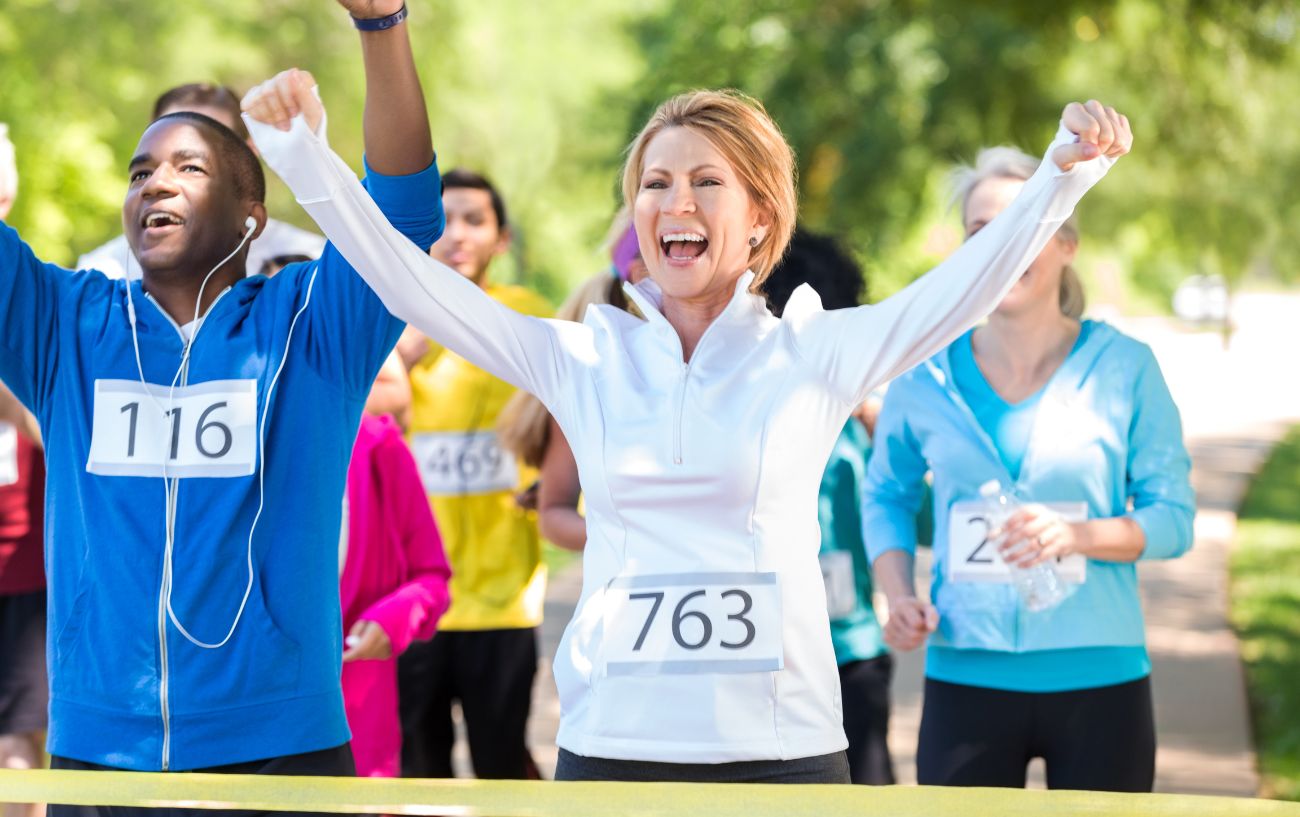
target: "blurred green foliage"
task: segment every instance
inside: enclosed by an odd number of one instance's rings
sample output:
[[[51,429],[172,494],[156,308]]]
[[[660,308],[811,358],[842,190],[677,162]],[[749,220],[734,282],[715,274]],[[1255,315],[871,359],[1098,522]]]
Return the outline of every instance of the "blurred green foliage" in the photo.
[[[1300,801],[1300,645],[1300,427],[1294,427],[1274,451],[1252,483],[1240,509],[1235,544],[1231,556],[1231,617],[1241,642],[1241,651],[1247,678],[1262,790],[1266,796]]]
[[[944,210],[944,171],[986,144],[1011,142],[1037,153],[1049,140],[1064,102],[1097,97],[1129,113],[1139,140],[1134,155],[1084,203],[1085,260],[1107,258],[1121,286],[1162,303],[1177,280],[1194,272],[1219,272],[1235,281],[1253,273],[1292,281],[1300,248],[1300,203],[1292,180],[1300,176],[1300,131],[1291,120],[1292,101],[1300,90],[1300,16],[1292,0],[1081,0],[989,2],[953,0],[656,0],[635,5],[615,0],[565,0],[536,4],[512,0],[410,0],[412,37],[429,101],[441,166],[465,165],[491,174],[505,193],[516,229],[515,250],[499,275],[533,284],[553,298],[603,264],[599,245],[617,202],[615,178],[624,146],[659,100],[689,87],[737,87],[762,99],[791,139],[799,158],[803,221],[842,236],[869,267],[873,298],[889,293],[927,268],[956,241],[955,218]],[[0,121],[10,122],[23,179],[11,220],[44,258],[65,263],[116,233],[127,160],[158,92],[185,81],[216,80],[241,90],[294,64],[314,72],[330,110],[332,144],[359,168],[363,86],[356,38],[342,10],[327,0],[224,0],[220,3],[159,6],[114,0],[5,0],[0,12]],[[305,217],[277,184],[270,200],[275,215],[305,225]]]
[[[731,86],[761,98],[786,133],[799,157],[804,224],[846,238],[870,270],[872,296],[886,295],[928,267],[957,240],[955,215],[944,216],[944,169],[973,156],[981,146],[1010,142],[1036,154],[1048,144],[1065,102],[1098,98],[1129,114],[1137,139],[1135,152],[1082,206],[1086,267],[1090,249],[1106,246],[1133,283],[1165,301],[1177,280],[1192,272],[1219,272],[1237,281],[1253,270],[1295,279],[1300,241],[1300,198],[1294,191],[1300,152],[1289,103],[1300,89],[1300,14],[1293,2],[1232,2],[1228,0],[1134,0],[973,2],[966,0],[718,0],[709,4],[672,0],[665,11],[643,19],[636,27],[648,61],[633,122],[643,119],[665,95],[697,86]],[[936,236],[934,225],[952,225]]]
[[[159,92],[183,82],[218,81],[241,92],[286,67],[297,66],[314,72],[329,110],[331,144],[359,170],[364,86],[357,35],[343,10],[331,0],[239,0],[166,6],[107,0],[5,0],[0,9],[0,121],[10,122],[22,177],[17,204],[9,220],[45,259],[66,264],[120,231],[120,207],[126,184],[126,166]],[[598,246],[613,212],[612,169],[624,142],[625,113],[608,114],[600,94],[633,83],[641,62],[625,27],[625,4],[613,0],[585,3],[560,14],[549,5],[499,0],[412,1],[409,23],[442,168],[463,164],[489,173],[504,191],[516,229],[516,251],[499,272],[502,279],[525,278],[558,301],[571,282],[595,271],[602,264]],[[311,226],[283,186],[273,182],[269,206],[276,217]]]

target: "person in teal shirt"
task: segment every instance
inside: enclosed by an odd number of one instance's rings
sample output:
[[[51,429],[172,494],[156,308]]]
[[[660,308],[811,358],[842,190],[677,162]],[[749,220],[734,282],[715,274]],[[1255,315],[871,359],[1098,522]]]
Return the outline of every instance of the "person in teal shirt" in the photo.
[[[1150,792],[1154,781],[1155,735],[1150,673],[1135,565],[1138,560],[1175,558],[1191,547],[1194,504],[1179,415],[1150,348],[1103,323],[1082,319],[1084,293],[1072,265],[1079,237],[1070,216],[984,324],[893,383],[882,409],[865,485],[864,530],[877,579],[890,602],[884,637],[892,649],[912,650],[927,642],[925,693],[917,755],[917,780],[924,785],[1023,787],[1030,759],[1044,758],[1048,788]],[[1011,201],[1039,162],[1008,147],[984,150],[958,190],[966,235],[974,235]],[[1053,559],[1077,589],[1059,605],[1043,611],[1029,610],[990,555],[994,548],[1011,566],[1030,567]],[[932,473],[935,511],[934,568],[930,599],[917,598],[913,584],[914,521],[927,472]],[[994,480],[1026,501],[1000,531],[979,535],[978,503],[981,485]]]
[[[893,664],[872,606],[873,589],[870,566],[862,531],[861,493],[872,443],[865,423],[874,421],[874,407],[868,403],[844,427],[833,448],[820,486],[818,515],[822,534],[819,558],[825,584],[833,644],[839,669],[844,726],[849,743],[847,754],[853,784],[893,784],[895,779],[887,742]],[[797,230],[785,257],[764,285],[772,313],[778,316],[796,287],[807,283],[818,293],[825,309],[857,307],[865,285],[861,268],[832,239]]]

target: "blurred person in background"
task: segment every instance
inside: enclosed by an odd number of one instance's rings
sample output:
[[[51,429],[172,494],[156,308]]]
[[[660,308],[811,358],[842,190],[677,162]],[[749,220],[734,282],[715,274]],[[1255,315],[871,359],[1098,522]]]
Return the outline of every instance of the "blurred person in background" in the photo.
[[[535,514],[515,500],[535,478],[501,447],[496,430],[499,414],[516,389],[453,352],[433,344],[417,331],[409,329],[398,346],[409,372],[413,400],[409,438],[452,570],[450,607],[431,642],[414,644],[399,661],[404,777],[452,777],[453,703],[460,702],[474,772],[479,778],[514,779],[538,776],[525,742],[538,656],[538,629],[542,620],[546,578]],[[490,265],[510,248],[511,232],[504,201],[489,179],[462,168],[444,174],[442,202],[447,216],[446,232],[429,252],[499,303],[532,315],[549,316],[551,309],[542,298],[526,288],[493,283]]]
[[[449,602],[448,585],[450,572],[419,473],[395,420],[371,413],[370,404],[362,418],[349,467],[339,558],[341,608],[346,635],[342,672],[343,693],[358,776],[397,777],[401,769],[401,731],[398,700],[397,659],[413,641],[432,638]]]
[[[1156,744],[1145,637],[1135,562],[1178,557],[1191,546],[1194,501],[1179,415],[1150,348],[1105,324],[1083,319],[1084,293],[1073,265],[1080,237],[1072,215],[1031,262],[988,320],[891,385],[879,421],[867,480],[864,527],[877,579],[890,601],[885,638],[895,650],[912,650],[928,642],[924,704],[917,756],[917,780],[924,785],[1024,787],[1029,759],[1044,758],[1049,788],[1151,791]],[[1013,148],[987,148],[955,181],[967,239],[976,236],[1008,206],[1038,169],[1040,161]],[[987,552],[1000,543],[1000,558],[1018,570],[1052,561],[1063,576],[1067,558],[1079,566],[1077,590],[1053,609],[1031,611]],[[917,598],[913,584],[914,525],[927,471],[933,472],[936,525],[931,600]],[[1028,502],[998,531],[967,506],[991,479]]]
[[[578,471],[572,450],[555,420],[537,397],[519,390],[501,412],[498,429],[503,446],[528,466],[539,469],[539,478],[533,490],[541,536],[559,547],[569,550],[582,550],[586,540],[585,520],[579,510],[580,490]],[[591,305],[604,304],[640,315],[623,291],[624,285],[637,283],[646,273],[634,229],[625,208],[615,216],[609,244],[611,263],[609,271],[590,278],[573,291],[557,312],[556,319],[580,322]]]
[[[43,559],[44,465],[41,436],[34,418],[4,385],[0,383],[0,769],[33,769],[44,765],[43,736],[47,723],[48,691],[45,644],[46,634],[46,598]],[[18,180],[15,153],[4,123],[0,123],[0,222],[6,218],[16,198]],[[6,804],[0,807],[2,817],[39,817],[44,811],[43,805]]]
[[[820,485],[818,507],[821,542],[819,556],[834,651],[839,672],[850,779],[855,784],[891,785],[896,781],[887,742],[893,665],[872,605],[873,582],[862,530],[861,493],[872,442],[867,420],[873,421],[878,402],[873,396],[845,424],[834,445]],[[858,307],[866,286],[861,268],[833,239],[797,229],[786,253],[763,286],[773,315],[780,317],[789,298],[798,287],[807,284],[817,293],[825,310]]]
[[[207,83],[192,83],[174,87],[161,94],[154,103],[151,122],[172,113],[187,112],[202,114],[226,126],[257,152],[240,114],[240,98],[234,91],[224,86]],[[270,274],[295,261],[318,258],[324,247],[324,239],[320,236],[269,217],[261,234],[249,244],[246,266],[247,275]],[[77,261],[77,269],[98,269],[111,278],[139,277],[141,273],[138,261],[133,257],[125,235],[120,234],[106,243],[82,255]]]

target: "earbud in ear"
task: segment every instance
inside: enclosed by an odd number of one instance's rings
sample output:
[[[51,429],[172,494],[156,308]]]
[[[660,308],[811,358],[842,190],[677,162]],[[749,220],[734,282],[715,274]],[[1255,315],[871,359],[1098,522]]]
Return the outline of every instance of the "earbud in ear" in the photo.
[[[251,232],[255,230],[257,226],[257,222],[256,218],[250,215],[246,219],[244,223],[247,230]]]

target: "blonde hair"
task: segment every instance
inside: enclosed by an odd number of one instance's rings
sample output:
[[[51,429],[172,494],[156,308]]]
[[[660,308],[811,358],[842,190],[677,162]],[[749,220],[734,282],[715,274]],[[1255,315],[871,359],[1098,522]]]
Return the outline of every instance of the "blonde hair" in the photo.
[[[972,193],[979,184],[990,179],[999,178],[1028,181],[1039,167],[1041,161],[1011,146],[998,146],[983,149],[978,154],[973,166],[962,166],[954,171],[952,177],[953,201],[960,204],[961,215],[964,223],[967,204]],[[1080,319],[1086,306],[1086,295],[1080,278],[1073,266],[1067,264],[1062,270],[1059,297],[1060,311],[1069,318]],[[1077,214],[1073,213],[1058,229],[1056,235],[1063,239],[1077,244],[1079,237]]]
[[[520,391],[515,393],[503,408],[498,418],[497,429],[501,445],[529,466],[539,467],[549,444],[549,412],[540,400],[528,392]],[[578,322],[582,320],[589,306],[595,304],[607,304],[638,314],[633,305],[628,302],[621,288],[622,282],[608,273],[602,273],[587,280],[572,292],[556,313],[556,319]]]
[[[749,267],[756,275],[751,291],[757,292],[785,251],[794,229],[797,213],[794,154],[783,135],[760,102],[738,91],[696,90],[677,95],[660,105],[630,146],[623,172],[622,186],[625,206],[633,209],[644,167],[645,152],[653,138],[667,128],[686,127],[702,135],[727,159],[759,209],[770,221],[769,230],[750,251]]]
[[[0,200],[7,199],[11,200],[16,197],[18,186],[18,176],[15,155],[15,149],[8,135],[8,125],[0,122]]]

